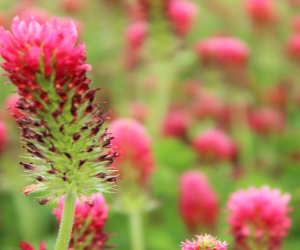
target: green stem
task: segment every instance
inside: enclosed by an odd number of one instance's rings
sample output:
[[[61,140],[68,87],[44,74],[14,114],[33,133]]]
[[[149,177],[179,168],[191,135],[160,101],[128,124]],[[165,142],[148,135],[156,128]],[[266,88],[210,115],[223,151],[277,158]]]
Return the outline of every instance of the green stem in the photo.
[[[63,210],[62,216],[60,224],[59,232],[55,248],[55,250],[67,250],[68,248],[72,230],[73,226],[75,207],[76,195],[74,191],[71,189],[69,189],[65,196]]]
[[[141,214],[137,212],[132,212],[134,213],[129,214],[129,218],[131,238],[132,250],[142,250],[146,249],[144,247],[143,237],[142,226]]]

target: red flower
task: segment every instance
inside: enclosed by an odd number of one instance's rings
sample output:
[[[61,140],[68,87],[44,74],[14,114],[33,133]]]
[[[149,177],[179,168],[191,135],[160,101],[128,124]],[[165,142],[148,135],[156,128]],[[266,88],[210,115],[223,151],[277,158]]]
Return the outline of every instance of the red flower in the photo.
[[[164,120],[162,130],[163,135],[172,137],[176,137],[184,139],[187,135],[187,132],[189,124],[189,119],[184,111],[179,109],[175,109],[168,112]]]
[[[214,191],[205,175],[200,172],[196,171],[185,172],[180,178],[179,201],[179,207],[181,216],[187,226],[191,232],[196,232],[198,227],[204,226],[212,228],[215,224],[218,217],[219,207],[217,194]]]
[[[204,63],[222,66],[231,67],[239,67],[244,66],[247,62],[249,55],[249,50],[247,45],[242,41],[236,38],[232,37],[212,37],[199,42],[196,45],[196,52],[199,54],[200,58]]]
[[[86,250],[96,249],[105,249],[105,244],[108,239],[109,234],[105,234],[103,231],[104,224],[106,223],[108,210],[108,206],[105,202],[105,198],[99,193],[93,195],[89,198],[83,196],[81,197],[85,203],[83,205],[77,198],[75,208],[74,223],[72,236],[69,247],[70,250],[74,247],[79,246],[83,243],[90,238],[90,242],[87,247],[83,248]],[[58,204],[59,208],[53,210],[53,213],[59,223],[61,219],[64,201],[64,197],[62,196]],[[78,235],[80,231],[84,226],[87,226],[85,230],[82,233],[82,235]],[[78,242],[74,242],[74,234],[78,238]]]
[[[130,177],[129,176],[133,177],[132,181],[138,182],[144,184],[145,184],[150,177],[154,169],[154,161],[151,148],[151,143],[150,139],[146,133],[145,128],[141,124],[134,120],[128,119],[118,119],[113,122],[110,127],[110,131],[115,137],[111,142],[112,146],[116,146],[118,150],[121,154],[114,162],[112,166],[120,170],[121,174],[125,179]]]
[[[196,5],[192,2],[185,1],[179,0],[172,0],[174,1],[170,1],[170,3],[168,7],[168,15],[175,30],[178,34],[183,35],[184,35],[190,31],[192,27],[198,12],[198,9]]]
[[[219,129],[209,129],[198,135],[196,137],[193,141],[193,145],[194,149],[198,152],[201,157],[205,159],[217,161],[228,160],[232,160],[236,156],[237,150],[235,144],[232,139]]]
[[[250,17],[253,21],[254,22],[260,24],[271,23],[277,20],[277,10],[275,4],[276,1],[272,0],[247,0],[245,6],[246,11]]]
[[[235,238],[238,250],[249,249],[248,242],[250,239],[254,245],[258,244],[261,248],[263,245],[265,249],[270,249],[274,250],[280,248],[282,241],[291,225],[291,220],[287,216],[290,211],[288,207],[288,203],[290,199],[290,194],[281,195],[279,189],[271,189],[267,186],[262,187],[258,189],[258,188],[251,187],[247,190],[239,190],[231,195],[227,204],[227,208],[229,212],[228,223],[230,224],[232,233]]]

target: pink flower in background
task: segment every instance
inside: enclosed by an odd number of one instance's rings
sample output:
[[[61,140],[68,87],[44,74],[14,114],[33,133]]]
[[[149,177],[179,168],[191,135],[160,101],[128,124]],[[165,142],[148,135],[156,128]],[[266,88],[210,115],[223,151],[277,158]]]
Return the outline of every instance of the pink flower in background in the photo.
[[[222,131],[218,129],[209,129],[199,134],[194,138],[193,142],[193,146],[197,153],[203,158],[209,160],[219,161],[226,160],[232,160],[236,156],[237,150],[236,146],[232,139]]]
[[[39,24],[43,24],[50,20],[50,13],[46,10],[41,8],[35,7],[31,7],[23,10],[19,13],[19,17],[21,21],[25,21],[27,25],[31,22],[31,17],[33,17]]]
[[[0,122],[0,151],[2,151],[6,142],[7,142],[7,128],[5,124],[1,121]]]
[[[134,102],[130,104],[130,113],[132,117],[136,120],[140,122],[145,122],[148,112],[148,108],[146,104],[139,102]]]
[[[272,0],[246,0],[245,7],[245,9],[250,18],[256,23],[260,24],[271,23],[277,20],[278,13],[277,12],[276,5],[276,1]]]
[[[62,9],[68,12],[78,12],[83,9],[85,5],[84,2],[85,1],[79,0],[61,0],[60,3],[60,7],[61,5]]]
[[[118,151],[122,153],[114,162],[111,166],[120,170],[122,176],[127,179],[133,180],[142,184],[145,184],[148,180],[153,172],[155,167],[154,162],[151,146],[151,141],[149,137],[146,133],[145,128],[143,125],[136,121],[131,119],[117,119],[111,123],[109,130],[115,137],[111,142],[111,146],[116,146]]]
[[[34,247],[29,244],[30,243],[24,242],[20,242],[19,246],[21,250],[35,250]],[[41,241],[38,249],[36,250],[46,250],[46,246],[44,242]]]
[[[227,204],[227,208],[229,213],[228,222],[231,227],[231,232],[235,238],[238,250],[249,249],[248,240],[252,240],[255,245],[274,250],[280,248],[283,239],[287,234],[287,232],[291,225],[291,221],[288,215],[291,209],[287,207],[290,200],[290,194],[281,195],[281,194],[279,189],[271,189],[267,186],[263,186],[262,188],[257,188],[251,187],[246,190],[239,190],[232,194],[231,195]]]
[[[208,179],[204,174],[199,171],[189,171],[182,174],[180,178],[179,189],[179,207],[181,216],[187,226],[191,232],[196,232],[200,228],[204,226],[211,229],[215,226],[218,218],[219,204],[217,195],[211,186]]]
[[[177,33],[181,35],[184,35],[190,31],[193,25],[198,13],[198,9],[196,5],[192,2],[180,0],[171,0],[168,6],[168,15],[171,20],[172,25]]]
[[[137,50],[142,46],[145,41],[147,33],[147,27],[146,23],[142,22],[138,22],[132,24],[127,28],[125,36],[126,42],[127,45],[130,50]]]
[[[176,137],[180,138],[185,139],[187,135],[188,129],[190,122],[189,123],[189,118],[185,112],[186,111],[184,111],[180,109],[174,109],[169,111],[166,115],[166,116],[162,125],[162,131],[163,135],[172,137]]]
[[[73,88],[77,88],[78,94],[88,89],[89,80],[85,78],[85,72],[91,69],[90,65],[84,63],[86,59],[85,54],[85,47],[84,43],[75,46],[78,34],[74,23],[70,22],[68,28],[62,28],[58,23],[57,19],[53,17],[53,23],[46,23],[41,25],[33,18],[28,27],[23,20],[20,22],[17,16],[12,25],[12,34],[0,27],[0,53],[6,62],[1,63],[2,68],[6,71],[13,84],[17,85],[19,94],[27,99],[34,99],[30,91],[33,91],[41,97],[44,101],[48,101],[48,94],[41,91],[36,82],[36,73],[40,71],[43,72],[45,78],[50,77],[54,72],[54,84],[59,93],[60,97],[64,100],[66,99],[66,93]],[[34,106],[42,109],[41,103],[33,102]]]
[[[287,42],[286,49],[288,56],[293,60],[298,63],[300,63],[300,34],[294,34],[289,38]]]
[[[74,219],[74,223],[72,237],[69,248],[70,250],[74,247],[79,246],[86,240],[91,236],[91,241],[85,249],[85,250],[100,249],[105,249],[105,243],[108,239],[109,234],[105,234],[103,231],[104,224],[106,223],[108,210],[108,206],[105,202],[105,198],[100,193],[96,193],[90,198],[82,197],[86,203],[81,203],[77,197],[76,203]],[[58,208],[53,210],[53,214],[54,214],[58,222],[60,222],[62,214],[64,198],[63,196],[59,201]],[[87,225],[85,224],[88,223],[87,227],[82,235],[78,235],[78,234],[83,227]],[[78,242],[74,242],[74,237],[75,233],[78,238]]]
[[[211,236],[212,235],[198,236],[196,234],[197,240],[189,241],[188,239],[186,242],[182,242],[182,250],[227,250],[227,244],[226,242],[222,242]]]
[[[269,88],[267,89],[265,93],[268,102],[272,105],[277,107],[281,107],[281,108],[285,107],[288,101],[288,92],[287,88],[283,85],[276,85]]]
[[[5,107],[6,109],[9,114],[12,114],[18,117],[23,117],[26,115],[19,111],[21,110],[15,107],[19,106],[17,104],[20,99],[20,97],[16,95],[11,95],[7,97],[5,101]]]
[[[200,57],[204,64],[210,64],[228,67],[240,67],[245,66],[248,60],[249,54],[249,49],[247,45],[242,41],[237,38],[233,37],[211,37],[213,38],[208,38],[197,43],[196,44],[196,51]]]
[[[292,24],[294,31],[294,32],[299,33],[300,33],[300,15],[296,16],[292,19]]]
[[[200,91],[202,92],[198,95],[197,95],[192,106],[193,112],[199,119],[209,118],[213,118],[217,119],[221,118],[224,110],[224,105],[219,97],[213,93],[208,92],[204,91]]]
[[[274,132],[282,132],[284,128],[284,118],[283,114],[279,111],[278,110],[267,107],[263,107],[250,112],[249,119],[249,123],[251,128],[256,132],[262,134]]]

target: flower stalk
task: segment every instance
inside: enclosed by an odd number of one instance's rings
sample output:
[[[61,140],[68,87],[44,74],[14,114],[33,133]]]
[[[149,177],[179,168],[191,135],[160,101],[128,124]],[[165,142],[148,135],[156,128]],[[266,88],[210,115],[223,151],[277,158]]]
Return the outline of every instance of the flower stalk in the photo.
[[[145,249],[144,244],[143,235],[142,216],[140,212],[136,211],[129,214],[129,221],[131,241],[132,246],[132,250],[143,250]]]
[[[65,195],[63,211],[60,225],[59,232],[55,248],[55,250],[67,250],[69,245],[72,230],[74,221],[74,214],[75,208],[76,194],[71,188]]]

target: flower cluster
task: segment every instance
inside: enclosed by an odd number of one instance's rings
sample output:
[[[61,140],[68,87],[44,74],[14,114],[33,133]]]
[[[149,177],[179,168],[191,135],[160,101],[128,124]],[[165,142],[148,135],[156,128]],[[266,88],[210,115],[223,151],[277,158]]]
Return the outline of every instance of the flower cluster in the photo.
[[[19,246],[21,250],[34,250],[34,247],[28,243],[26,242],[20,242]],[[40,242],[39,249],[37,250],[46,250],[46,246],[44,242]]]
[[[182,250],[203,250],[201,249],[210,250],[227,250],[227,244],[228,243],[224,242],[223,243],[210,235],[207,235],[203,236],[196,236],[197,238],[197,240],[191,241],[187,240],[186,242],[182,242]]]
[[[235,238],[238,249],[249,249],[248,242],[249,240],[260,246],[268,247],[268,249],[279,249],[281,245],[282,241],[291,225],[290,217],[286,217],[291,210],[287,206],[291,196],[288,194],[281,195],[279,189],[271,189],[267,186],[263,186],[261,189],[251,187],[247,190],[239,190],[232,194],[227,204],[227,208],[229,212],[228,222],[231,227],[231,231]]]
[[[208,180],[205,175],[200,172],[194,171],[184,173],[180,178],[179,208],[181,216],[186,224],[190,231],[196,231],[198,227],[203,226],[212,228],[215,224],[217,220],[219,211],[218,204],[218,199],[217,195],[210,185]]]
[[[70,242],[69,249],[77,249],[80,245],[80,249],[88,250],[97,249],[106,249],[107,246],[105,244],[108,239],[110,235],[103,232],[103,228],[106,221],[107,220],[108,206],[105,202],[105,198],[99,193],[93,194],[91,198],[83,197],[90,205],[86,204],[82,204],[79,199],[76,200],[73,231]],[[62,215],[64,201],[64,197],[61,197],[58,204],[58,208],[53,210],[53,214],[54,214],[58,222],[60,222]]]
[[[24,147],[28,152],[29,163],[19,163],[25,168],[28,178],[35,183],[22,190],[27,195],[32,192],[39,192],[41,196],[40,204],[45,204],[51,200],[55,200],[72,188],[78,195],[82,194],[89,196],[93,193],[107,191],[113,187],[116,178],[109,166],[119,154],[111,152],[110,142],[113,138],[107,130],[101,130],[103,124],[107,118],[104,114],[98,103],[93,103],[97,89],[91,91],[89,85],[91,80],[87,78],[86,73],[92,67],[85,63],[85,43],[75,46],[78,34],[74,23],[70,22],[68,27],[61,27],[55,17],[51,23],[40,24],[33,19],[28,25],[15,17],[12,26],[12,34],[0,27],[0,53],[4,60],[1,64],[13,84],[17,86],[17,91],[21,97],[15,106],[27,116],[15,118],[22,131],[20,138]]]
[[[151,145],[151,141],[146,132],[144,127],[138,122],[134,120],[128,119],[118,119],[113,122],[110,126],[110,131],[116,136],[111,142],[112,146],[114,146],[118,148],[122,154],[114,162],[112,166],[117,169],[121,172],[122,176],[126,174],[127,178],[126,178],[141,184],[146,184],[154,170],[154,159],[152,154]]]

